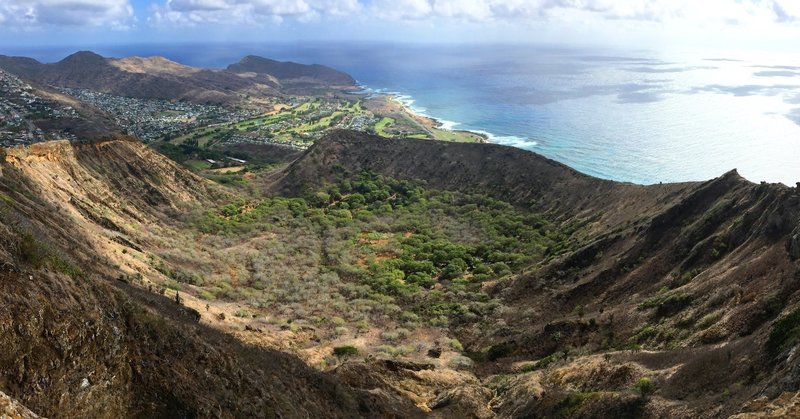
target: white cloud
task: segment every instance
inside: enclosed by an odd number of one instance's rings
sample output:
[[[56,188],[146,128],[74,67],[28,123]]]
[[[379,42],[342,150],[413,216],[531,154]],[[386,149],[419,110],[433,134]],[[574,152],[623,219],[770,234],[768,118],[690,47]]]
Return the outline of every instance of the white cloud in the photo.
[[[462,18],[477,21],[481,21],[493,17],[493,13],[491,9],[491,2],[484,0],[437,0],[432,3],[433,10],[437,15],[449,18]]]
[[[796,0],[774,0],[770,3],[772,3],[773,11],[776,15],[780,21],[792,21],[800,19],[800,3]]]
[[[380,18],[395,20],[411,20],[429,18],[433,10],[432,6],[428,0],[374,0],[370,8],[370,13]]]
[[[170,26],[181,24],[200,26],[204,24],[223,26],[249,25],[253,27],[275,24],[287,20],[303,23],[337,19],[355,25],[366,22],[422,22],[433,28],[449,24],[458,25],[462,22],[485,23],[498,30],[511,26],[527,27],[532,24],[566,23],[572,25],[589,24],[622,25],[616,21],[636,21],[683,26],[722,25],[749,25],[767,28],[780,24],[800,27],[800,0],[145,0],[152,5],[140,12],[148,16],[148,21]],[[3,28],[35,28],[45,26],[130,27],[136,20],[131,0],[0,0],[0,20]]]
[[[454,18],[475,21],[498,20],[511,20],[515,21],[560,19],[574,14],[589,15],[596,18],[612,20],[624,19],[661,22],[679,21],[737,23],[753,21],[786,21],[800,19],[800,1],[794,0],[526,0],[374,0],[370,8],[374,15],[385,18],[417,20],[431,18]]]
[[[254,0],[250,1],[240,0],[169,0],[151,7],[153,21],[164,23],[173,23],[196,24],[204,23],[237,24],[253,24],[281,22],[285,18],[292,18],[302,21],[309,21],[317,19],[322,16],[352,16],[357,14],[362,7],[358,0]]]
[[[134,19],[133,8],[128,0],[0,0],[0,15],[6,16],[4,26],[28,29],[39,26],[54,25],[79,26],[106,26],[120,28],[128,26]]]

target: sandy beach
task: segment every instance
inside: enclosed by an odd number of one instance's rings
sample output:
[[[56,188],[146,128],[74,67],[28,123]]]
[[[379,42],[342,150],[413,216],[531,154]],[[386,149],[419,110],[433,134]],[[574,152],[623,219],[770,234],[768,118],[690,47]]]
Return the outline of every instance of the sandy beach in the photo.
[[[447,129],[442,121],[432,117],[418,114],[405,103],[396,95],[384,95],[379,97],[379,101],[373,104],[373,111],[384,114],[399,116],[407,120],[413,125],[425,132],[430,138],[444,141],[465,142],[488,143],[489,138],[485,134],[464,130],[455,130]]]

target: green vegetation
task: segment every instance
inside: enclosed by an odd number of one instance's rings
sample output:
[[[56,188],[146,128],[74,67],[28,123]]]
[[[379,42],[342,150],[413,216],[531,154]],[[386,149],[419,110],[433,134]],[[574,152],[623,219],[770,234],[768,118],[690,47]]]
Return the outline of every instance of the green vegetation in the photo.
[[[436,128],[433,128],[432,131],[436,140],[444,141],[457,142],[466,142],[470,143],[475,142],[483,138],[476,134],[468,131],[456,130],[448,130]]]
[[[656,309],[656,317],[665,317],[673,315],[690,305],[692,300],[691,296],[678,292],[670,292],[663,288],[657,295],[639,304],[637,308],[640,310],[644,310],[654,308]]]
[[[767,352],[770,356],[775,357],[798,342],[798,338],[800,338],[800,308],[797,308],[774,323],[770,332],[766,345]]]
[[[180,146],[188,142],[200,148],[211,149],[220,144],[230,141],[236,142],[241,140],[282,144],[305,147],[320,137],[328,129],[339,126],[365,130],[372,128],[367,122],[375,118],[374,114],[363,107],[360,101],[355,102],[346,100],[316,98],[302,103],[294,107],[288,107],[247,119],[216,123],[212,125],[204,125],[166,137],[156,144],[161,148],[165,144]],[[361,121],[353,126],[347,124],[355,118]]]
[[[598,392],[577,392],[573,393],[570,393],[559,402],[556,407],[559,413],[563,417],[570,417],[578,411],[585,401],[599,396],[602,394]]]
[[[648,377],[643,377],[638,380],[634,385],[634,389],[639,393],[641,397],[645,398],[649,396],[655,389],[655,385]]]
[[[374,129],[377,134],[384,137],[391,137],[392,135],[386,132],[386,128],[397,121],[393,118],[387,117],[383,117],[380,121],[376,123]]]
[[[0,250],[5,249],[11,252],[12,256],[16,258],[19,263],[35,268],[49,268],[55,271],[71,277],[80,277],[84,275],[83,271],[53,247],[34,235],[30,230],[22,226],[14,226],[8,236],[0,238]],[[2,220],[0,218],[0,225],[3,225]]]
[[[505,342],[493,345],[488,349],[486,355],[486,360],[493,361],[511,354],[515,348],[515,344],[508,342]]]
[[[421,184],[384,178],[365,171],[354,178],[301,198],[273,198],[251,201],[240,199],[220,208],[208,211],[196,221],[197,228],[203,233],[239,236],[272,230],[280,227],[293,228],[324,237],[332,234],[343,239],[338,243],[328,242],[335,250],[322,250],[335,260],[328,266],[341,277],[348,277],[369,288],[368,297],[379,300],[399,298],[406,301],[414,312],[428,319],[481,313],[482,309],[465,304],[471,301],[485,306],[489,299],[479,292],[470,292],[471,285],[489,279],[502,277],[540,260],[548,247],[552,247],[562,237],[539,215],[522,213],[508,204],[487,197],[426,190]],[[450,295],[445,289],[467,292],[466,299]],[[354,253],[336,258],[334,254],[344,252],[348,246],[356,249]],[[445,288],[432,290],[437,283]],[[356,263],[343,263],[355,259]]]
[[[355,346],[349,345],[333,347],[333,353],[335,356],[342,357],[356,355],[360,352],[358,350]]]
[[[531,364],[525,366],[522,370],[524,372],[529,372],[537,370],[546,368],[553,363],[566,357],[566,353],[562,351],[557,351]]]
[[[427,188],[424,183],[389,179],[367,171],[352,175],[342,175],[337,181],[299,197],[244,197],[213,208],[200,208],[186,217],[194,233],[184,236],[151,236],[164,250],[154,255],[151,264],[181,286],[181,293],[193,294],[207,301],[237,302],[250,316],[281,320],[277,327],[288,324],[313,327],[321,337],[328,339],[357,335],[375,327],[385,331],[369,350],[391,357],[424,351],[409,339],[419,327],[440,328],[467,321],[482,325],[502,305],[483,291],[483,281],[503,281],[513,274],[556,255],[566,246],[565,236],[541,215],[480,194],[451,193]],[[448,344],[454,351],[464,351],[461,343],[455,340]],[[503,348],[493,348],[491,356],[504,356]]]
[[[329,116],[323,117],[318,120],[298,126],[297,128],[293,128],[290,132],[299,134],[311,131],[315,131],[330,127],[335,119],[341,117],[344,113],[338,110]]]
[[[210,159],[218,161],[223,161],[228,157],[243,159],[247,159],[247,155],[242,153],[232,152],[222,152],[208,147],[200,146],[196,140],[182,142],[178,145],[167,142],[153,144],[154,148],[174,161],[195,170],[205,169],[210,166],[206,160]]]
[[[206,170],[207,169],[211,168],[211,164],[210,163],[206,161],[192,160],[188,160],[186,161],[185,161],[184,165],[194,171]]]

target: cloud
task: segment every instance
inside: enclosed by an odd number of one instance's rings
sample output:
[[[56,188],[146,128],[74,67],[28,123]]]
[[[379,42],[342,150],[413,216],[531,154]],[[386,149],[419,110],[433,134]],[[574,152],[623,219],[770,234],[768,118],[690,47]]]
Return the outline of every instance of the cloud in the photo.
[[[329,16],[343,16],[398,21],[443,20],[459,20],[475,22],[508,21],[516,22],[562,20],[571,22],[589,19],[661,22],[717,23],[729,25],[753,22],[770,23],[800,21],[800,3],[796,0],[550,0],[252,0],[159,0],[151,9],[152,17],[159,21],[178,22],[227,22],[231,24],[268,22],[290,18],[304,20]]]
[[[204,23],[237,24],[256,24],[281,22],[285,18],[292,18],[301,21],[315,20],[323,16],[348,16],[357,15],[362,7],[358,0],[255,0],[251,1],[237,0],[168,0],[163,3],[152,5],[151,10],[151,19],[158,23],[173,23],[196,24]]]
[[[41,26],[107,26],[117,28],[127,27],[134,19],[133,8],[128,0],[0,0],[0,22],[4,21],[4,27],[9,28],[29,29]]]
[[[800,3],[795,0],[772,0],[771,3],[773,11],[779,21],[794,21],[800,19]]]
[[[758,85],[725,85],[713,84],[700,87],[693,88],[687,93],[708,93],[727,94],[740,97],[749,96],[777,96],[781,95],[785,96],[789,92],[795,92],[800,89],[800,85],[792,84]]]
[[[759,71],[754,73],[754,76],[761,77],[793,77],[800,76],[800,72],[784,70],[770,70],[768,71]]]
[[[113,27],[129,27],[136,19],[132,4],[136,4],[140,15],[155,23],[196,25],[211,24],[231,26],[242,25],[267,25],[286,20],[302,22],[346,18],[353,24],[368,22],[425,22],[438,27],[449,22],[457,25],[461,22],[497,24],[511,24],[523,27],[543,22],[564,22],[571,27],[590,27],[582,24],[605,21],[614,26],[618,20],[649,22],[679,22],[688,27],[701,28],[710,23],[732,26],[749,23],[773,25],[777,22],[800,24],[800,1],[795,0],[498,0],[0,0],[0,20],[5,28],[33,28],[47,25]]]
[[[434,10],[428,0],[374,0],[370,8],[371,13],[380,18],[395,20],[412,20],[428,18]]]
[[[800,18],[800,3],[795,0],[589,0],[402,0],[398,1],[384,0],[374,0],[370,8],[376,16],[405,19],[446,18],[460,18],[474,21],[493,20],[539,20],[562,19],[572,20],[576,17],[589,16],[612,20],[624,19],[661,22],[672,21],[715,22],[733,24],[755,20],[768,21],[788,21]]]

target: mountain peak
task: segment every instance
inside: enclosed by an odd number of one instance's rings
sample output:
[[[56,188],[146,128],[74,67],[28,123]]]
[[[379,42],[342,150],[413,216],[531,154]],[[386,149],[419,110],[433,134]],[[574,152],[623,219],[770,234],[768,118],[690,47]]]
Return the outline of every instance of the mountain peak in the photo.
[[[226,70],[236,73],[253,73],[270,75],[280,80],[288,80],[299,79],[314,80],[326,84],[345,86],[345,85],[352,86],[356,84],[355,80],[347,74],[336,70],[329,67],[317,64],[303,64],[292,62],[284,62],[253,55],[247,55],[237,63],[228,66]]]
[[[100,55],[91,51],[79,51],[68,56],[57,63],[60,64],[88,64],[103,63],[107,60]]]
[[[92,59],[103,58],[102,56],[92,51],[85,50],[79,51],[72,54],[64,58],[64,60],[77,59],[85,59],[87,58]]]

